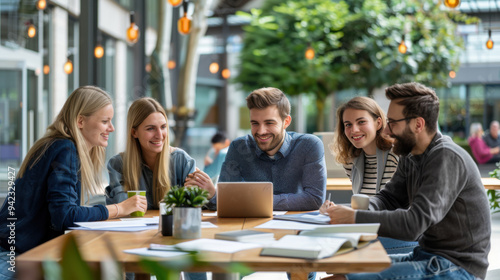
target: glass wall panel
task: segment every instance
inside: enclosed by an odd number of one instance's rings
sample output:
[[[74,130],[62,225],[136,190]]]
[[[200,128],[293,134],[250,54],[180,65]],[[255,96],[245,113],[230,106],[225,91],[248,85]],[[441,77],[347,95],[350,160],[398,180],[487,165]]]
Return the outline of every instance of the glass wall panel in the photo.
[[[204,158],[211,145],[210,141],[213,135],[217,132],[218,118],[218,114],[219,110],[217,105],[218,89],[214,87],[197,85],[196,90],[196,95],[195,104],[196,112],[194,122],[194,126],[187,130],[186,141],[183,148],[196,160],[197,167],[203,170],[204,164]]]
[[[72,92],[77,88],[79,84],[78,80],[79,58],[78,47],[79,49],[79,28],[78,23],[75,19],[70,17],[68,20],[68,58],[72,61],[73,65],[73,69],[72,73],[68,74],[68,96]]]
[[[437,94],[441,101],[440,104],[440,113],[438,121],[440,129],[443,133],[453,137],[465,138],[466,128],[465,130],[466,116],[466,89],[464,85],[454,86],[450,88],[437,89]]]
[[[16,49],[19,48],[24,48],[36,51],[38,50],[38,38],[37,40],[39,26],[38,25],[38,11],[32,1],[8,0],[2,0],[0,3],[0,40],[2,45]],[[33,38],[29,38],[27,30],[32,23],[37,32]]]
[[[489,126],[489,123],[494,120],[500,121],[500,85],[486,85],[485,88],[484,108],[484,112],[486,117],[486,124],[487,124],[486,128],[490,127]]]
[[[21,148],[22,122],[22,70],[0,70],[0,157],[0,181],[6,180],[8,166],[18,170],[21,163],[21,157],[22,153]],[[6,184],[1,183],[0,186],[0,192],[6,192]]]

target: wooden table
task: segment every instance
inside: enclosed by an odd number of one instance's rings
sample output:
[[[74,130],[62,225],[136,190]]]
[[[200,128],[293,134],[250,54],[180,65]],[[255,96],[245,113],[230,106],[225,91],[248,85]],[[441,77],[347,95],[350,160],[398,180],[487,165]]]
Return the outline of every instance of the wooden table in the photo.
[[[352,184],[349,178],[328,178],[327,181],[327,190],[331,191],[340,190],[352,190]],[[481,178],[483,184],[486,190],[487,189],[496,189],[496,190],[500,189],[500,180],[495,178],[484,177],[486,178]]]
[[[110,257],[110,253],[105,243],[107,239],[111,242],[117,258],[127,272],[144,273],[138,264],[139,256],[123,253],[125,249],[148,247],[150,243],[169,244],[176,244],[187,240],[163,236],[156,229],[140,232],[118,232],[96,231],[84,231],[76,230],[47,242],[19,256],[16,260],[18,279],[41,279],[41,262],[46,259],[60,261],[62,245],[69,235],[75,236],[84,260],[93,266],[99,266],[101,260]],[[307,273],[315,271],[325,271],[337,273],[364,272],[373,272],[380,271],[390,266],[390,260],[382,246],[378,241],[364,248],[349,253],[314,261],[301,259],[272,257],[259,257],[260,249],[245,250],[232,254],[212,252],[202,252],[202,258],[209,262],[209,266],[194,267],[188,271],[199,271],[226,272],[221,268],[233,262],[241,262],[256,271],[290,271],[292,280],[307,279]],[[212,238],[216,232],[252,228],[271,219],[245,218],[229,218],[203,217],[203,221],[209,221],[219,227],[202,229],[202,238]],[[295,234],[296,230],[282,230],[262,229],[260,230],[274,232],[277,239],[287,234]],[[147,216],[158,215],[158,211],[148,211]]]

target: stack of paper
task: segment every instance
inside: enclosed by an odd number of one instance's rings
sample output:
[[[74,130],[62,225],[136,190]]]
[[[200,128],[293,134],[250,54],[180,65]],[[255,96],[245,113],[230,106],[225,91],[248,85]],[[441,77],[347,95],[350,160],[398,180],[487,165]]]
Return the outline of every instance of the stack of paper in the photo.
[[[238,230],[234,231],[231,231],[216,233],[214,237],[216,239],[244,242],[250,242],[261,243],[265,241],[274,241],[274,233],[270,232],[265,232],[253,230]]]
[[[132,219],[125,221],[100,222],[76,222],[75,224],[80,227],[70,227],[70,229],[83,230],[90,230],[113,231],[126,231],[130,232],[135,231],[140,231],[152,229],[158,229],[158,219],[156,219],[156,222],[150,223],[149,217],[145,219]]]

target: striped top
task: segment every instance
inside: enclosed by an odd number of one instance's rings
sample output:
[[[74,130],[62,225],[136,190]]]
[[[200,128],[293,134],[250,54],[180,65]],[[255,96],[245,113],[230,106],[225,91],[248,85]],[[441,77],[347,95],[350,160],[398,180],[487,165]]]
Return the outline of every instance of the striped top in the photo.
[[[360,194],[365,194],[371,196],[376,195],[377,173],[377,160],[376,155],[365,155],[365,160],[363,185],[361,191],[360,189]],[[398,161],[398,157],[393,153],[389,152],[387,159],[386,165],[379,189],[382,190],[386,184],[392,177],[397,168]],[[353,162],[343,166],[348,177],[351,179],[352,168]]]

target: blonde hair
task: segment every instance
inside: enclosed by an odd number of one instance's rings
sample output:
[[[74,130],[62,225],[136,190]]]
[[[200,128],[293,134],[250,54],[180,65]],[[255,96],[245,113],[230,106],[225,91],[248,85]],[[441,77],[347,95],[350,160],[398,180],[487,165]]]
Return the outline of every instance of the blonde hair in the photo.
[[[80,163],[81,199],[83,205],[83,198],[85,193],[89,196],[102,193],[102,171],[105,161],[105,147],[95,146],[88,151],[87,143],[85,139],[77,125],[79,116],[88,117],[108,105],[113,104],[110,96],[103,90],[97,87],[91,86],[82,86],[73,91],[66,101],[53,123],[48,127],[44,136],[35,142],[33,146],[28,152],[20,168],[18,175],[21,177],[39,161],[49,147],[58,139],[67,139],[73,141],[76,147]]]
[[[368,112],[374,119],[381,118],[382,127],[377,130],[375,139],[377,147],[381,150],[388,150],[392,148],[392,142],[380,133],[386,128],[386,117],[379,105],[372,99],[367,97],[354,97],[346,103],[339,107],[337,111],[337,122],[334,143],[330,145],[330,149],[335,153],[337,162],[345,165],[351,163],[353,159],[359,156],[362,150],[355,147],[349,140],[345,134],[343,115],[346,109],[364,110]]]
[[[139,178],[141,177],[142,151],[139,140],[132,135],[133,129],[137,129],[146,118],[153,113],[160,113],[164,116],[166,121],[168,121],[165,111],[159,102],[152,98],[145,97],[134,101],[128,111],[127,122],[127,131],[128,135],[127,140],[126,151],[122,155],[124,164],[123,168],[124,186],[124,191],[133,190],[138,190],[139,184]],[[155,165],[153,172],[153,190],[152,197],[156,207],[158,207],[165,194],[170,188],[169,166],[170,156],[170,151],[168,131],[167,125],[167,136],[164,142],[162,151],[157,155]]]

